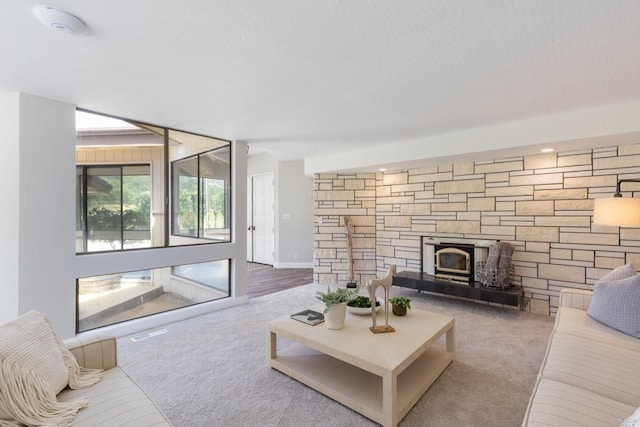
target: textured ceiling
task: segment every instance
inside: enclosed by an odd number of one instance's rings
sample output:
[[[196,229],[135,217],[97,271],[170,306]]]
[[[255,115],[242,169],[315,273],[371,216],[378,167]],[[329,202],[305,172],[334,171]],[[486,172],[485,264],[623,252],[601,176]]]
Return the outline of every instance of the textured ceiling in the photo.
[[[88,24],[89,35],[67,35],[48,29],[33,17],[29,0],[0,1],[0,91],[19,91],[68,102],[86,109],[222,138],[243,140],[285,158],[324,156],[346,150],[418,140],[437,135],[625,101],[640,99],[640,1],[634,0],[465,0],[360,0],[338,1],[316,0],[111,0],[107,1],[57,0],[49,4],[72,12]],[[472,152],[480,150],[472,145],[460,149]]]

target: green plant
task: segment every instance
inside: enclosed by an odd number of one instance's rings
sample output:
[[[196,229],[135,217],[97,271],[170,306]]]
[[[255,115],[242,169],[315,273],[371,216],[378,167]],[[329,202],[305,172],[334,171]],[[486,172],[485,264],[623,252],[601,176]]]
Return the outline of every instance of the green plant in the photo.
[[[325,308],[324,313],[327,313],[332,306],[350,301],[355,296],[354,292],[348,289],[344,288],[338,288],[333,291],[328,287],[326,292],[317,291],[316,298],[320,300],[325,304]]]
[[[393,306],[406,307],[407,309],[411,309],[411,299],[407,297],[400,296],[396,296],[389,299],[389,301]]]
[[[364,308],[370,308],[371,306],[371,302],[370,298],[365,296],[359,295],[358,295],[354,297],[354,298],[347,302],[347,305],[351,307]],[[380,306],[380,301],[376,300],[376,306]]]

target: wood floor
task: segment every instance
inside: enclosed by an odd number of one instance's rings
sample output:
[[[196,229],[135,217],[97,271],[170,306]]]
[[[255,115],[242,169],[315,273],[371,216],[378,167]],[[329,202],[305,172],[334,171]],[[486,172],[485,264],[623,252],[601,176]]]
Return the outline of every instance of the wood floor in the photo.
[[[312,283],[313,281],[313,268],[302,269],[274,268],[270,266],[264,266],[252,264],[247,271],[247,297],[253,298],[295,287]]]

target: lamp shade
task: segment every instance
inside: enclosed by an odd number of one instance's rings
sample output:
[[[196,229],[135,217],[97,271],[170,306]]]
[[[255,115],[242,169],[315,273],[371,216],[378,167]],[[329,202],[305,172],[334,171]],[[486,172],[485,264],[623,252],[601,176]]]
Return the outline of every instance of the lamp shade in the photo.
[[[617,226],[628,227],[640,227],[640,198],[631,198],[615,197],[613,198],[600,198],[594,200],[594,214],[593,223],[597,225]]]

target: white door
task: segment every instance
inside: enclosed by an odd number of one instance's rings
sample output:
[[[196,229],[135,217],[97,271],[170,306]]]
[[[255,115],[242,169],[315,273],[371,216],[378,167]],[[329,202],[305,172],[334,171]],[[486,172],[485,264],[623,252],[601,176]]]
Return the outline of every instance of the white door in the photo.
[[[267,174],[254,176],[249,179],[249,197],[250,195],[249,212],[252,214],[248,220],[248,250],[247,259],[254,262],[273,265],[274,261],[274,191],[273,174]]]

